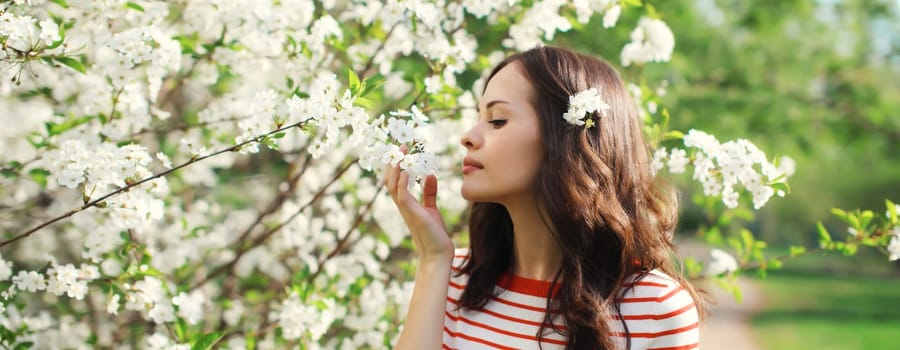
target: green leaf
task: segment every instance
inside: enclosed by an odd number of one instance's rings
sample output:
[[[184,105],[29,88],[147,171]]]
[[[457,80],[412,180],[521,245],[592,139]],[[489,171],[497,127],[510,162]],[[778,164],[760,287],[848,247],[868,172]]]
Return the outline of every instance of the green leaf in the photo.
[[[286,134],[285,132],[280,132],[272,135],[273,138],[278,139],[279,139],[283,138]]]
[[[127,2],[126,4],[126,8],[128,8],[139,11],[140,12],[145,12],[144,8],[138,4],[133,2]]]
[[[831,211],[832,214],[842,219],[842,220],[846,218],[847,214],[846,211],[843,210],[838,208],[832,208]]]
[[[885,199],[888,215],[889,220],[892,225],[898,224],[897,223],[898,217],[897,208],[896,204],[891,201],[886,199],[886,201]]]
[[[3,339],[12,342],[14,342],[17,336],[18,335],[14,332],[8,329],[0,323],[0,339]]]
[[[663,108],[661,113],[662,117],[661,123],[663,128],[668,128],[668,126],[671,116],[669,111],[667,108]]]
[[[653,19],[660,19],[661,17],[657,10],[651,4],[647,4],[645,7],[648,18],[649,17]]]
[[[191,349],[194,350],[204,350],[209,349],[219,341],[224,335],[220,332],[214,332],[212,333],[206,334],[200,337],[193,345]]]
[[[623,8],[627,8],[629,6],[633,6],[638,7],[642,6],[641,0],[620,0],[620,3]]]
[[[26,136],[26,140],[35,148],[37,149],[47,147],[48,145],[45,138],[40,134],[36,132],[33,132]]]
[[[806,248],[802,246],[790,246],[790,257],[795,257],[803,254],[806,252]]]
[[[819,236],[820,242],[824,243],[827,242],[831,242],[832,240],[830,236],[830,235],[821,222],[817,222],[817,231]]]
[[[64,57],[54,57],[53,59],[62,64],[68,66],[73,69],[79,72],[84,73],[86,72],[86,69],[82,62],[72,57],[68,57],[62,56]]]
[[[358,76],[352,69],[348,69],[348,73],[349,89],[351,90],[351,94],[355,96],[356,96],[360,89],[360,80]]]
[[[755,245],[754,244],[755,240],[752,233],[749,230],[743,229],[740,232],[742,242],[743,246],[747,248],[748,250]]]
[[[855,214],[847,212],[841,209],[837,208],[832,208],[831,213],[836,216],[853,228],[859,228],[860,224],[859,219]]]
[[[175,330],[176,337],[180,339],[185,339],[188,331],[188,327],[185,321],[180,317],[178,317],[176,321]]]
[[[384,75],[377,74],[365,79],[362,84],[363,88],[361,94],[360,92],[360,97],[367,96],[370,92],[384,84],[385,79]]]
[[[69,7],[66,1],[67,0],[50,0],[50,2],[55,3],[59,5],[64,8],[68,8]]]
[[[47,184],[47,178],[51,173],[47,170],[39,168],[36,168],[29,171],[30,176],[36,183],[40,184],[42,188],[46,188]]]
[[[683,132],[676,130],[671,130],[673,131],[669,131],[664,134],[664,140],[678,140],[683,139],[684,135]]]
[[[692,258],[688,257],[683,259],[683,265],[685,274],[688,278],[699,277],[703,269],[703,265]]]
[[[83,116],[76,118],[72,119],[68,119],[63,122],[58,124],[51,122],[45,122],[45,127],[49,136],[53,136],[61,134],[71,129],[88,122],[94,117],[92,116]]]
[[[31,348],[34,344],[34,343],[30,341],[26,341],[16,345],[13,349],[14,350],[26,350]]]
[[[190,36],[183,36],[179,35],[172,38],[177,41],[178,41],[182,48],[182,52],[187,54],[191,54],[196,52],[195,48],[197,44],[198,40],[198,35],[194,34]]]
[[[782,191],[787,194],[791,193],[791,191],[790,187],[787,183],[783,182],[778,182],[768,185],[772,188],[777,191]]]
[[[843,254],[846,256],[852,256],[856,254],[858,250],[858,245],[854,243],[849,243],[845,244],[842,250]]]
[[[245,333],[246,337],[245,338],[246,349],[251,350],[256,349],[256,330],[252,329],[248,329]]]
[[[874,213],[870,210],[864,210],[861,214],[861,218],[868,220],[872,219],[874,217]]]
[[[849,214],[846,218],[849,225],[854,228],[861,228],[861,223],[858,216],[854,214]]]
[[[354,100],[354,104],[358,106],[368,110],[372,110],[375,109],[375,102],[370,99],[362,97],[359,97]]]

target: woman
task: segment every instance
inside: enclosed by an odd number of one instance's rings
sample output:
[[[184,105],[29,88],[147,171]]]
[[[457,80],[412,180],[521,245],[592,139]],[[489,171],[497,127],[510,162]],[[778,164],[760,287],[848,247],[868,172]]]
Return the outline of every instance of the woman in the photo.
[[[674,257],[671,240],[677,217],[677,197],[653,176],[637,110],[616,70],[604,61],[559,48],[542,47],[511,56],[499,64],[488,76],[478,110],[479,122],[462,137],[461,143],[468,151],[463,163],[462,196],[472,202],[469,226],[471,249],[454,249],[436,205],[437,179],[432,175],[425,179],[421,204],[407,190],[409,176],[397,167],[386,169],[384,182],[412,234],[419,258],[415,289],[397,349],[545,349],[699,349],[698,317],[702,304],[696,292],[673,267]]]

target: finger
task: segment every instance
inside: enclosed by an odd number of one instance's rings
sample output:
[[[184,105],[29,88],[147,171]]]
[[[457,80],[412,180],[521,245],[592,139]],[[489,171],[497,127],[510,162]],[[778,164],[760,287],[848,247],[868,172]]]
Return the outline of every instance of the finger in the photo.
[[[382,174],[383,178],[382,181],[389,194],[393,195],[393,191],[392,187],[394,183],[392,179],[393,170],[389,163],[384,166],[383,176]]]
[[[427,208],[437,208],[436,204],[436,200],[438,185],[437,177],[432,174],[427,176],[426,176],[423,189],[423,205]]]
[[[397,196],[397,200],[401,200],[406,201],[411,196],[408,191],[409,177],[409,173],[406,171],[400,171],[399,178],[397,182],[396,188]]]

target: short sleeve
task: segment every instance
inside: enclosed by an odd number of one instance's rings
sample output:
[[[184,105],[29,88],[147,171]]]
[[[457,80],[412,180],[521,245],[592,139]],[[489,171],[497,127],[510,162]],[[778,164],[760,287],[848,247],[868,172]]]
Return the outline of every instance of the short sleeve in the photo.
[[[634,282],[634,288],[625,297],[621,306],[622,315],[628,325],[633,350],[695,350],[700,348],[699,339],[699,315],[694,300],[689,292],[679,283],[664,273],[654,270],[639,281]]]

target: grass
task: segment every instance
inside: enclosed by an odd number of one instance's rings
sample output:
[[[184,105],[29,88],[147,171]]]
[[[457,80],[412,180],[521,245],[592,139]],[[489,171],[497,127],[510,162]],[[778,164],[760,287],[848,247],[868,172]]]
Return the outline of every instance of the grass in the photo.
[[[777,350],[816,349],[820,350],[843,349],[887,350],[900,348],[900,279],[895,272],[891,274],[876,273],[879,276],[862,276],[868,264],[856,265],[856,274],[841,273],[844,269],[830,270],[829,274],[815,274],[807,269],[780,271],[770,274],[768,278],[756,281],[764,300],[764,306],[751,320],[756,339],[765,350]],[[891,266],[883,261],[882,266]]]

